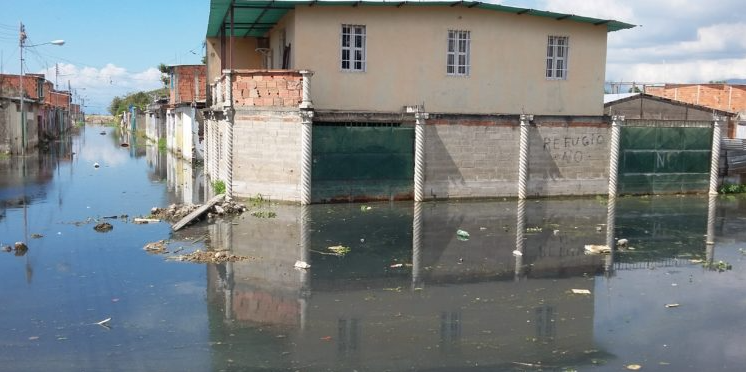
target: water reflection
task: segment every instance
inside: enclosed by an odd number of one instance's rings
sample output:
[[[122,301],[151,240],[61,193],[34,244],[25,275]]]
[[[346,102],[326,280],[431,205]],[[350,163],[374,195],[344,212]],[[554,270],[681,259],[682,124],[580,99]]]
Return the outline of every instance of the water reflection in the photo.
[[[471,203],[407,203],[377,204],[370,210],[361,210],[360,206],[276,206],[277,220],[253,220],[209,226],[211,248],[232,250],[237,254],[259,258],[251,262],[209,266],[208,272],[209,294],[219,330],[212,341],[220,343],[229,332],[252,345],[263,345],[262,353],[234,353],[216,346],[217,359],[269,369],[312,366],[311,370],[358,368],[377,370],[395,368],[456,368],[510,365],[513,360],[555,362],[592,358],[584,352],[593,348],[593,296],[569,296],[571,288],[593,288],[593,274],[602,271],[602,257],[584,255],[581,243],[601,238],[594,226],[604,222],[606,207],[594,201],[562,201]],[[350,252],[342,258],[331,254],[326,248],[335,245],[350,246]],[[521,220],[515,225],[516,211],[523,209],[530,233],[523,232]],[[310,271],[293,269],[296,259],[310,262]],[[460,229],[471,232],[468,241],[457,240],[455,232]],[[513,282],[516,273],[530,280]],[[553,355],[551,350],[567,350],[561,355]]]

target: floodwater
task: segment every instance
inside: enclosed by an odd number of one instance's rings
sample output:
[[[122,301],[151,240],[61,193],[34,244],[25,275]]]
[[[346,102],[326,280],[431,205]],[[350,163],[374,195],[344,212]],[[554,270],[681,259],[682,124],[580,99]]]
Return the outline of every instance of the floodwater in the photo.
[[[638,365],[647,371],[741,371],[746,363],[746,267],[746,199],[739,196],[709,198],[704,196],[624,197],[611,204],[604,198],[435,202],[416,205],[410,202],[297,206],[246,201],[253,212],[232,219],[198,223],[174,234],[167,223],[136,225],[131,219],[172,203],[197,203],[210,196],[200,171],[138,139],[123,137],[114,128],[86,127],[70,138],[52,145],[49,152],[22,160],[0,159],[0,246],[24,240],[30,248],[24,255],[0,252],[0,371],[386,371],[420,370],[433,371],[618,371]],[[196,264],[173,259],[196,250],[230,250],[249,259],[225,264]],[[630,246],[611,255],[585,255],[583,246],[626,238]],[[169,254],[149,254],[142,249],[146,243],[169,238]],[[115,227],[108,234],[94,231],[94,223],[105,220]],[[309,262],[309,270],[294,269],[297,260]]]

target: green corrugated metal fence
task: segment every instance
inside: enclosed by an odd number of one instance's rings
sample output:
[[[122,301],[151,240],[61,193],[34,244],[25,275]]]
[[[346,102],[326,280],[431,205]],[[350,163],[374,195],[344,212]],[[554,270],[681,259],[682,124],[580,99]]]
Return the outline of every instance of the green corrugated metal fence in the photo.
[[[358,124],[314,123],[313,136],[312,198],[314,202],[322,202],[351,200],[410,199],[413,191],[413,156],[414,128],[390,124],[383,125],[377,124],[365,125]]]
[[[621,194],[647,194],[704,191],[708,190],[712,132],[712,128],[692,127],[623,127],[621,131],[621,152],[619,168],[619,189]]]

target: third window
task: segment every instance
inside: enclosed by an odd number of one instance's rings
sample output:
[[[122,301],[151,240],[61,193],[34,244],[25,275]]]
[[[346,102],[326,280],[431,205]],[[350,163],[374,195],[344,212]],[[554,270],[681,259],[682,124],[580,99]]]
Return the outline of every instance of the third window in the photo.
[[[549,36],[548,38],[546,62],[546,79],[567,80],[569,42],[569,38],[565,36]]]
[[[468,76],[470,73],[470,31],[458,30],[448,30],[448,37],[447,64],[447,75],[464,76]]]

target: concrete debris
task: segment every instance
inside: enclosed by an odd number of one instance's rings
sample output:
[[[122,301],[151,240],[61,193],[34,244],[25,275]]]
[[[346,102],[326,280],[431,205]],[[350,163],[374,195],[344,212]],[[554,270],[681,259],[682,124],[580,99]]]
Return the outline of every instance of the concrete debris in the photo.
[[[247,207],[243,204],[232,201],[221,200],[223,195],[219,195],[219,198],[214,198],[203,205],[199,204],[191,204],[183,205],[173,204],[165,208],[159,208],[155,207],[151,209],[150,215],[139,220],[148,220],[148,222],[156,222],[151,220],[165,220],[173,223],[181,221],[191,214],[200,211],[199,215],[193,217],[194,220],[204,214],[210,217],[218,216],[216,217],[235,215],[240,214],[247,211]],[[173,230],[177,230],[175,224]],[[204,211],[199,210],[204,209]]]
[[[166,245],[167,241],[165,240],[160,240],[160,241],[148,243],[143,248],[146,252],[150,253],[157,254],[167,253]]]
[[[628,239],[619,239],[616,243],[617,246],[621,248],[626,247],[627,247],[628,243]]]
[[[160,222],[160,219],[146,218],[134,218],[133,223],[137,224],[141,224],[156,223]]]
[[[606,245],[585,245],[585,253],[588,254],[607,254],[611,252],[611,249]]]
[[[304,261],[296,261],[294,265],[295,268],[298,269],[308,269],[312,266],[311,265]]]
[[[107,232],[113,229],[113,227],[110,223],[106,222],[101,222],[103,223],[99,223],[94,226],[94,230],[98,232]]]
[[[181,256],[176,257],[177,260],[198,263],[216,263],[235,262],[250,259],[250,257],[242,256],[231,254],[227,251],[223,251],[213,252],[197,250],[197,251]]]

